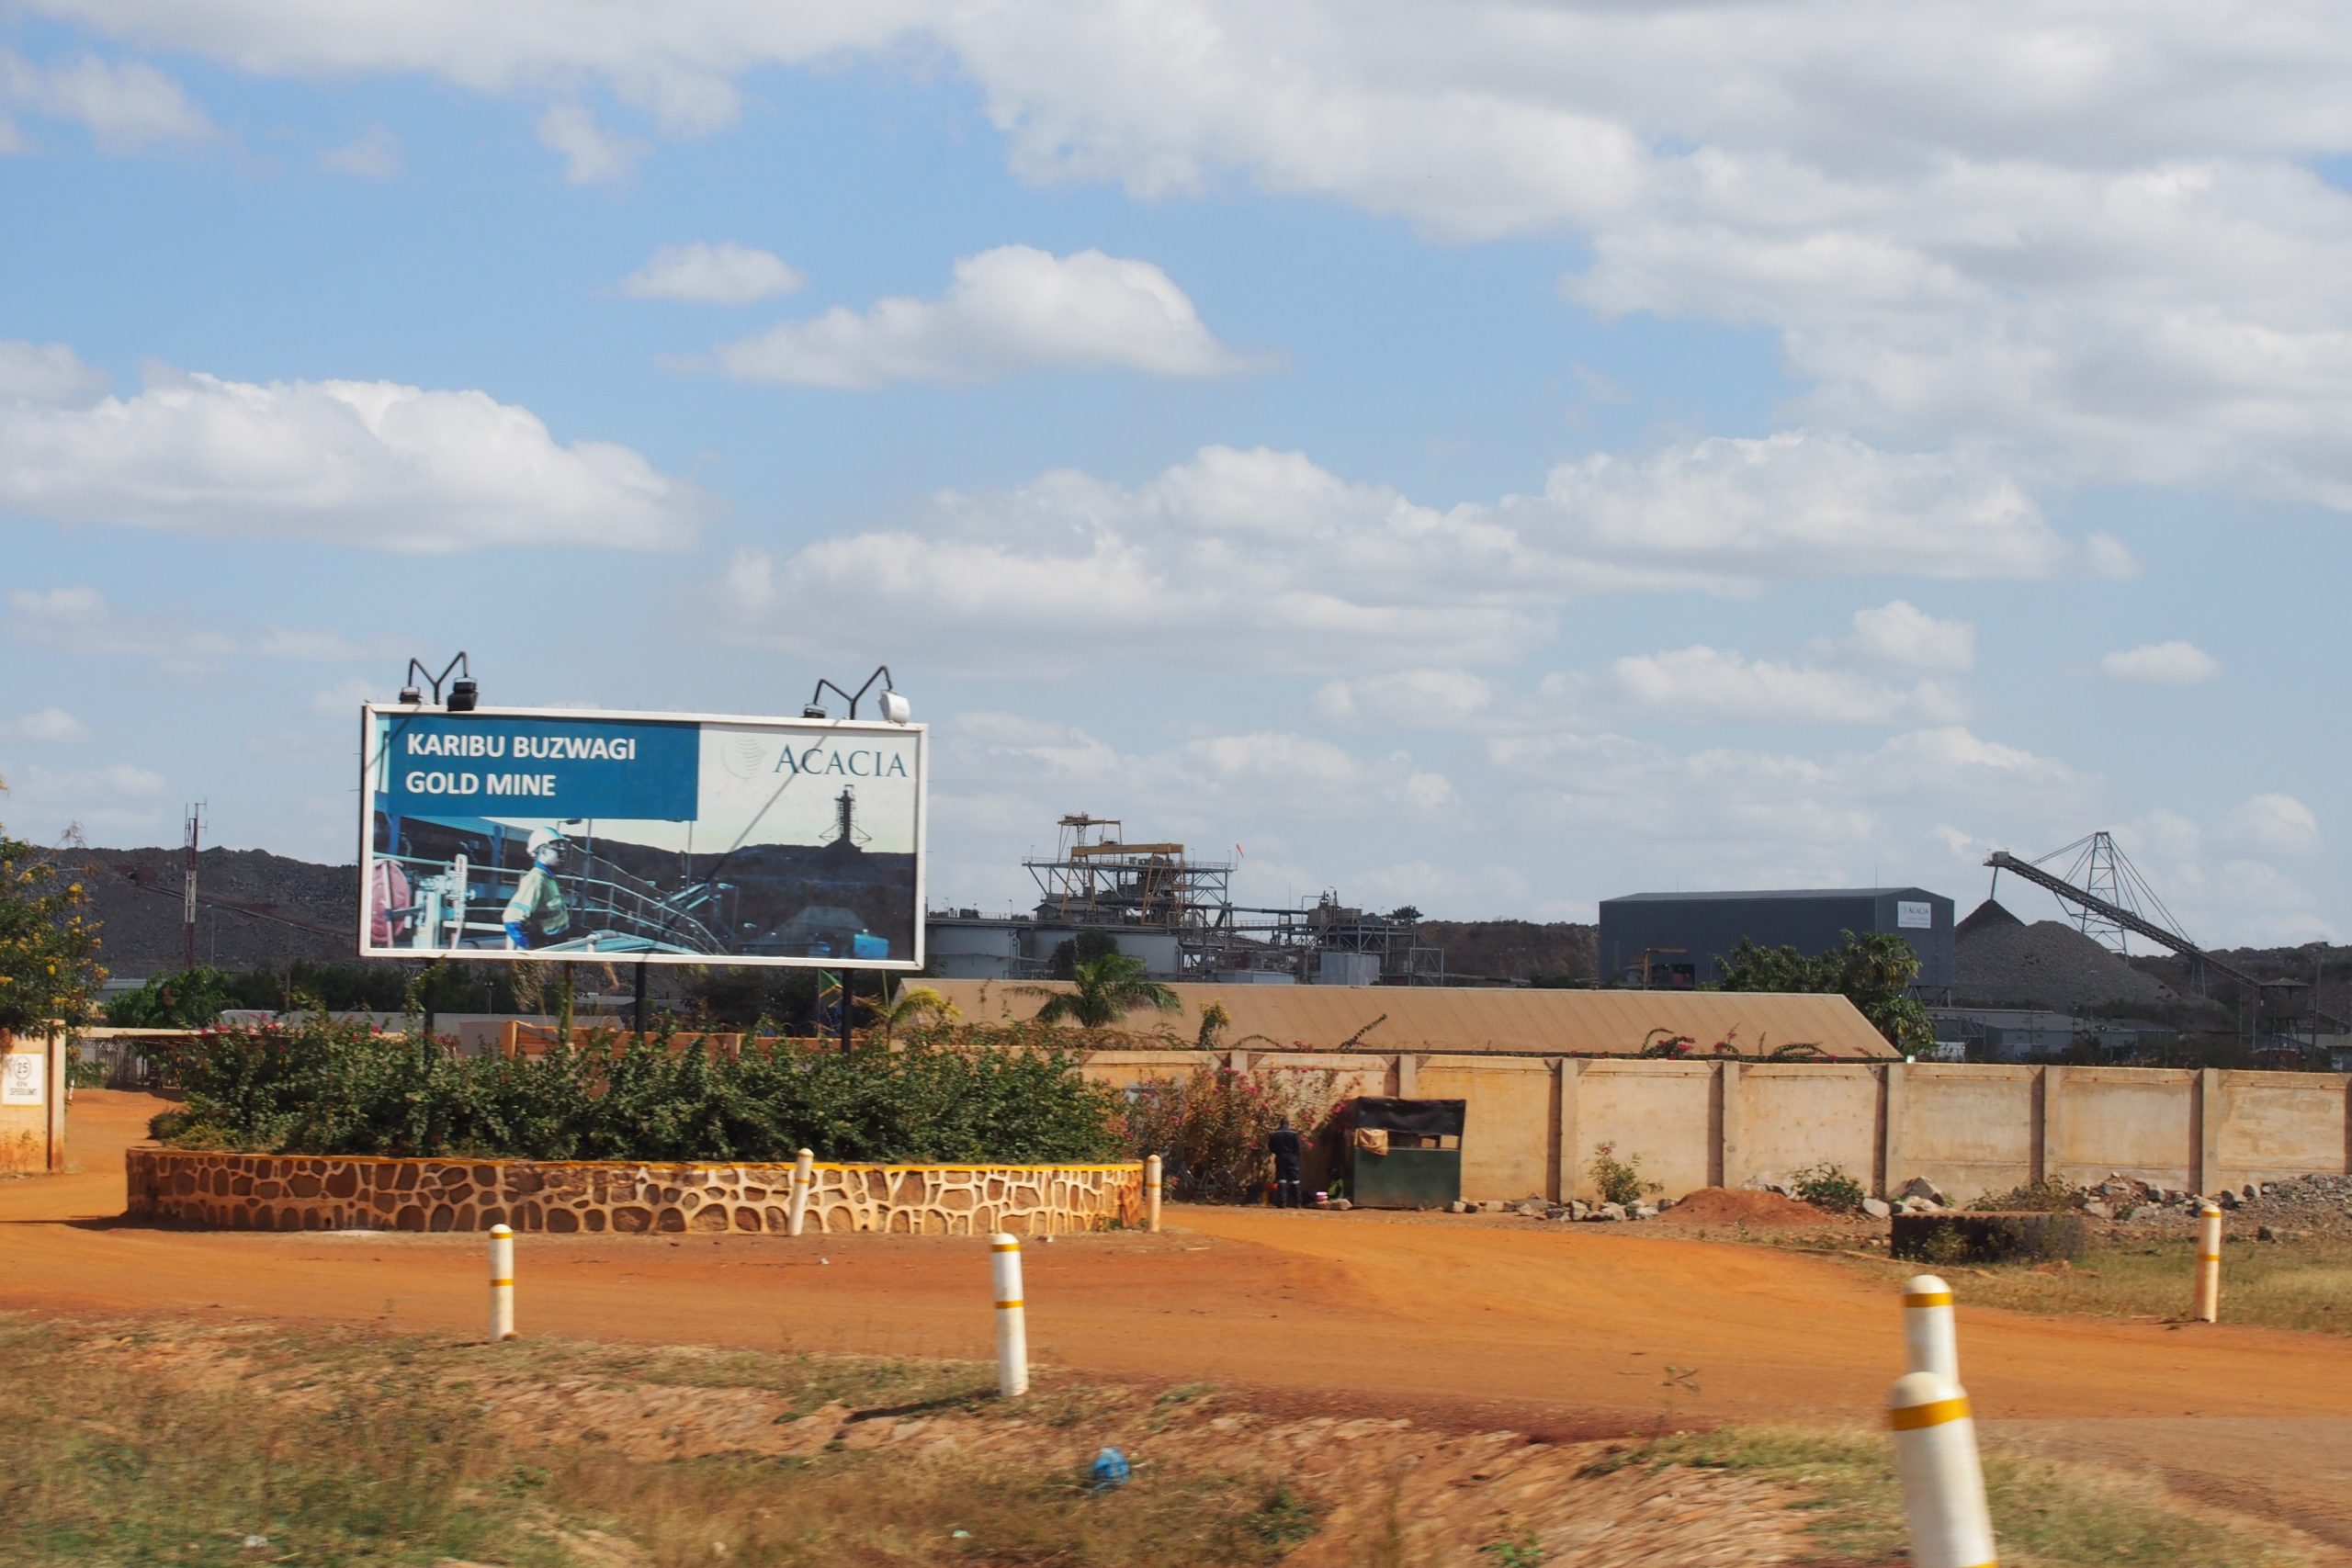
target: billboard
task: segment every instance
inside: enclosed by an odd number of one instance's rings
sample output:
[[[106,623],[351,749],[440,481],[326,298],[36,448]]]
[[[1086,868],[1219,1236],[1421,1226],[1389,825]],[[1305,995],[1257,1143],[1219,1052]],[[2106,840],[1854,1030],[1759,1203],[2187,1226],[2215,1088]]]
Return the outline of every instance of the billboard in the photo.
[[[549,958],[916,969],[923,964],[922,876],[927,733],[923,726],[578,710],[479,709],[468,712],[368,703],[363,709],[360,953],[370,957]]]

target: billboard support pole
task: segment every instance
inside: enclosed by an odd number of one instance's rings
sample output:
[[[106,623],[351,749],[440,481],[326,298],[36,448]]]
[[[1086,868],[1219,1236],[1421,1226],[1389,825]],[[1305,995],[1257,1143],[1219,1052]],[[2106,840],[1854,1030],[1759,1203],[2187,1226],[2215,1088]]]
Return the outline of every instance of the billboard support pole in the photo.
[[[853,1001],[852,980],[854,972],[844,966],[840,974],[840,1002],[839,1043],[841,1052],[845,1055],[852,1050],[852,1010]]]
[[[634,1031],[641,1040],[646,1035],[648,1025],[648,962],[641,960],[635,965],[634,990]]]

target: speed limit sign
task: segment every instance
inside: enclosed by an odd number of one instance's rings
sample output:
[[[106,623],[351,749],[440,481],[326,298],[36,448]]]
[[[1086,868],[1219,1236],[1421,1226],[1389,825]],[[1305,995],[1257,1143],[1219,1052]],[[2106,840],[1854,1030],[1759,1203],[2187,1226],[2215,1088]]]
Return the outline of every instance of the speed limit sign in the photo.
[[[11,1052],[0,1057],[0,1105],[39,1106],[44,1104],[44,1055],[33,1053]]]

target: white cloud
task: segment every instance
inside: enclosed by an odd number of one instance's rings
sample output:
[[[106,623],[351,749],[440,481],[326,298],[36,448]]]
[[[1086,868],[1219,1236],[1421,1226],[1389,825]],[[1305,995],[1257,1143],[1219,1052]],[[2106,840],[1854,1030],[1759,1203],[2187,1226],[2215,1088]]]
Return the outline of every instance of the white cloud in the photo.
[[[21,615],[62,622],[91,620],[104,613],[107,607],[103,593],[86,584],[43,590],[9,590],[7,596],[10,606]]]
[[[1317,715],[1329,723],[1372,728],[1445,728],[1474,724],[1494,701],[1494,688],[1487,681],[1464,670],[1412,669],[1327,682],[1317,689],[1313,702]]]
[[[572,547],[648,549],[681,546],[691,535],[699,502],[691,486],[659,473],[635,450],[605,442],[557,443],[536,415],[479,391],[430,390],[386,382],[241,382],[153,367],[141,392],[81,407],[0,404],[0,511],[67,522],[119,524],[220,536],[311,538],[372,549],[431,553],[550,543]]]
[[[62,841],[73,829],[116,836],[153,832],[165,825],[165,778],[154,771],[125,762],[85,769],[57,771],[37,766],[12,768],[5,776],[6,790],[0,790],[0,818],[13,835],[40,845]]]
[[[160,143],[211,140],[220,132],[188,99],[177,82],[155,68],[139,61],[108,62],[88,53],[73,60],[39,64],[0,50],[0,104],[28,113],[73,121],[85,128],[101,150],[112,152],[132,152]]]
[[[2052,530],[2033,502],[2008,479],[1949,454],[1889,454],[1837,433],[1789,432],[1757,439],[1713,438],[1675,446],[1642,458],[1600,455],[1555,468],[1541,497],[1511,498],[1498,509],[1503,519],[1568,526],[1589,546],[1624,558],[1675,558],[1692,567],[1710,562],[1727,584],[1750,576],[1827,577],[1896,573],[1940,578],[2027,578],[2054,575],[2080,565],[2081,549]]]
[[[2295,797],[2280,793],[2265,793],[2248,798],[2229,812],[2223,821],[2223,833],[2233,842],[2267,855],[2298,860],[2315,852],[2321,844],[2318,820],[2310,807]]]
[[[1203,0],[1083,10],[1044,3],[746,8],[731,0],[606,10],[589,27],[560,6],[517,10],[489,29],[466,11],[353,13],[289,0],[43,0],[42,9],[123,39],[292,76],[422,71],[482,92],[572,94],[601,87],[674,134],[704,134],[739,113],[737,82],[778,66],[819,67],[862,56],[926,75],[944,59],[972,83],[1016,170],[1035,181],[1113,181],[1145,198],[1253,187],[1397,215],[1450,240],[1564,231],[1593,257],[1567,287],[1589,307],[1760,324],[1815,389],[1812,417],[1893,445],[1991,442],[2031,458],[2031,477],[2209,485],[2352,509],[2352,455],[2337,415],[2352,393],[2352,197],[2317,165],[2352,152],[2352,39],[2326,0],[2283,0],[2260,11],[2176,4],[2126,11],[2088,0],[1929,0],[1866,16],[1833,0],[1692,6],[1310,1],[1280,6]],[[578,146],[582,178],[624,164],[576,105],[551,122]],[[2094,564],[2124,564],[2102,541]]]
[[[1852,617],[1853,631],[1838,650],[1864,663],[1932,671],[1959,672],[1971,669],[1974,663],[1976,627],[1970,621],[1935,617],[1902,599],[1883,605],[1856,611]]]
[[[322,152],[319,162],[327,170],[366,178],[383,179],[399,175],[403,167],[402,149],[396,134],[381,124],[372,126],[353,141]]]
[[[347,720],[357,715],[363,704],[371,699],[380,699],[383,695],[382,683],[355,676],[312,694],[309,705],[313,713],[332,718]]]
[[[2078,552],[1998,479],[1962,479],[1930,459],[1889,457],[1844,439],[1790,436],[1754,442],[1699,442],[1638,460],[1595,458],[1555,469],[1542,494],[1436,509],[1384,486],[1348,482],[1298,454],[1212,446],[1131,489],[1070,470],[1049,473],[1010,493],[940,493],[902,526],[825,538],[786,556],[748,547],[733,558],[718,593],[731,635],[786,647],[867,648],[884,625],[902,649],[910,638],[933,642],[971,672],[1067,671],[1067,653],[1056,639],[1004,636],[1050,604],[1056,632],[1116,657],[1238,662],[1282,657],[1305,672],[1336,676],[1509,662],[1548,638],[1566,598],[1643,591],[1750,592],[1767,581],[1856,575],[2037,576],[2070,569]]]
[[[80,718],[54,706],[22,715],[13,721],[0,717],[0,739],[41,743],[59,744],[78,742],[91,739],[92,731]]]
[[[731,243],[695,243],[662,247],[621,284],[623,293],[635,298],[657,298],[704,303],[739,305],[795,292],[806,286],[804,276],[773,253]]]
[[[2181,685],[2203,682],[2218,676],[2223,668],[2216,659],[2193,644],[2180,639],[2109,652],[2100,660],[2100,669],[2109,677],[2132,682]]]
[[[1962,706],[1955,694],[1933,682],[1905,687],[1845,671],[1757,660],[1701,645],[1670,652],[1622,657],[1610,665],[1609,679],[1617,695],[1651,721],[1896,725],[1948,722],[1957,717]]]
[[[1533,835],[1568,833],[1608,844],[1616,860],[1641,863],[1653,887],[1679,875],[1686,886],[1837,886],[1877,877],[1874,866],[1914,864],[1925,842],[2037,844],[2094,809],[2104,786],[2060,761],[1982,738],[1963,727],[1939,726],[1897,733],[1871,749],[1815,754],[1717,747],[1685,752],[1623,734],[1591,730],[1498,735],[1487,746],[1494,766],[1516,785],[1514,816],[1519,831]]]
[[[333,630],[270,625],[256,627],[242,623],[233,612],[219,612],[198,623],[183,622],[164,611],[119,607],[94,587],[78,585],[42,590],[12,590],[6,595],[9,631],[17,640],[71,650],[82,655],[149,660],[175,674],[211,669],[232,660],[260,659],[300,664],[332,664],[398,658],[397,644],[382,638],[366,643]]]
[[[9,403],[57,406],[92,400],[105,391],[107,383],[105,373],[85,364],[68,344],[37,344],[23,341],[0,339],[0,412]]]
[[[988,379],[1030,370],[1123,368],[1178,377],[1220,376],[1246,368],[1248,361],[1218,343],[1203,323],[1191,299],[1156,265],[1086,250],[1061,258],[1026,245],[1007,245],[960,259],[948,294],[936,300],[888,297],[862,313],[839,306],[814,319],[785,322],[716,350],[717,363],[729,374],[743,379],[864,389],[897,381],[952,382]]]
[[[539,117],[535,128],[541,146],[564,157],[566,180],[574,185],[611,184],[625,180],[650,148],[644,141],[604,130],[588,109],[575,103],[552,106]]]

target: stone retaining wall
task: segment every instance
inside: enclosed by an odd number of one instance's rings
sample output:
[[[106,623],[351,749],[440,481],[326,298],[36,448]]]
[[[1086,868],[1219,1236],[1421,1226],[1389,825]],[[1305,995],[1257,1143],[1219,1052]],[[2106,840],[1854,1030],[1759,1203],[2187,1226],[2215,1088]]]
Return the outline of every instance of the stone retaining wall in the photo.
[[[794,1168],[789,1165],[662,1164],[271,1156],[186,1151],[143,1146],[126,1151],[130,1218],[231,1229],[479,1231],[503,1222],[519,1231],[560,1233],[786,1233]],[[817,1164],[804,1227],[809,1233],[866,1231],[940,1235],[1049,1234],[1143,1224],[1142,1167],[1134,1163],[1040,1166],[851,1165]]]

